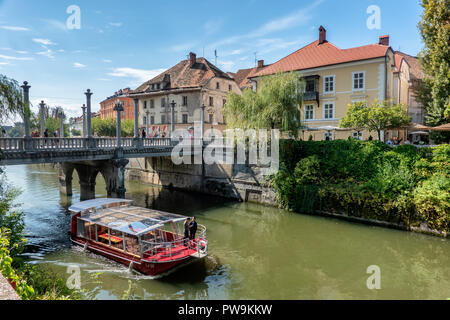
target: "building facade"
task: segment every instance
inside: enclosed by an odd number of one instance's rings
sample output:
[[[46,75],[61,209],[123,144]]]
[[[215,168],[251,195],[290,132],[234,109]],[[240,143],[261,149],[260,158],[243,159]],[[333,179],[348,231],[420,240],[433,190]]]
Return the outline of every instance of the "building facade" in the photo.
[[[301,132],[300,137],[306,140],[342,139],[352,137],[363,140],[379,138],[376,132],[363,132],[339,128],[339,122],[346,115],[349,105],[362,101],[369,104],[379,101],[389,100],[395,103],[403,103],[409,110],[422,108],[411,100],[412,88],[410,66],[402,55],[393,51],[389,44],[389,36],[381,36],[378,43],[349,49],[341,49],[327,41],[325,28],[320,27],[318,40],[265,68],[250,79],[256,91],[258,82],[261,76],[274,74],[278,72],[299,72],[304,80],[304,101],[300,108],[301,119],[305,129]],[[406,132],[383,132],[383,140],[396,136],[404,140]]]
[[[117,118],[117,112],[113,110],[118,100],[123,103],[124,110],[122,113],[122,119],[125,120],[129,119],[134,120],[134,108],[133,99],[126,96],[131,92],[130,88],[126,88],[118,91],[114,93],[114,95],[109,97],[100,103],[100,115],[102,120],[109,118]]]
[[[181,62],[154,78],[146,82],[130,93],[129,97],[138,100],[139,108],[139,128],[149,128],[148,137],[157,136],[168,136],[171,125],[171,104],[175,102],[175,128],[186,128],[193,127],[195,123],[201,121],[201,111],[203,104],[205,108],[205,118],[206,128],[212,126],[219,129],[224,128],[226,122],[223,115],[223,109],[229,92],[241,93],[240,89],[234,80],[227,74],[219,69],[204,58],[197,58],[194,53],[190,53],[189,59]]]

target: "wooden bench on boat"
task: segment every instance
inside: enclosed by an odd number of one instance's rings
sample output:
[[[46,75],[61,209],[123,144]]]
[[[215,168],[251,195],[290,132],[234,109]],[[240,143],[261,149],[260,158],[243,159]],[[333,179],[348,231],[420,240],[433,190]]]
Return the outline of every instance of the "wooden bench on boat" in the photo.
[[[111,243],[118,244],[123,242],[123,238],[118,237],[114,236],[110,236],[107,234],[101,234],[97,237],[108,241],[111,239]]]

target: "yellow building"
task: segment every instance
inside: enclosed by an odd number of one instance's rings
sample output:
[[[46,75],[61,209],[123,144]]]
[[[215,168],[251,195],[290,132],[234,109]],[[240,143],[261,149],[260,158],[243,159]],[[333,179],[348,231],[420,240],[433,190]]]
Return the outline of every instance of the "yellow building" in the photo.
[[[349,129],[345,130],[339,129],[339,120],[347,114],[348,105],[360,101],[370,104],[376,101],[390,100],[396,103],[402,103],[408,106],[413,100],[413,87],[410,75],[410,65],[402,54],[394,52],[389,45],[389,36],[380,36],[379,43],[348,49],[341,49],[326,40],[326,29],[321,26],[319,30],[319,39],[269,66],[260,71],[251,78],[254,90],[257,90],[258,82],[261,76],[269,75],[281,72],[298,71],[305,79],[304,102],[301,108],[302,123],[306,127],[299,136],[305,140],[311,137],[315,140],[334,139],[346,139],[351,136],[366,141],[370,136],[374,139],[379,138],[376,132],[358,132]],[[383,140],[396,136],[404,140],[407,132],[399,131],[393,132],[383,132]]]

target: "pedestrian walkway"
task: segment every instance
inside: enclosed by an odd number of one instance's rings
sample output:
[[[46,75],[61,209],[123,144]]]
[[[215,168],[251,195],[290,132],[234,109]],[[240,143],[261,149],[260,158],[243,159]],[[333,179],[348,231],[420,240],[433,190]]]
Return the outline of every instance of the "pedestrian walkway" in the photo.
[[[7,280],[0,274],[0,300],[21,300],[17,293],[16,292],[11,286]]]

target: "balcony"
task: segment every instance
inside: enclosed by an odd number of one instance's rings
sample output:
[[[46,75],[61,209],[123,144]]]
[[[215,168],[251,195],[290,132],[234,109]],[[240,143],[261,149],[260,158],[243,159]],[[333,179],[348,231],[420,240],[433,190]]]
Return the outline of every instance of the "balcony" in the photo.
[[[316,91],[308,91],[303,94],[303,99],[305,102],[316,101],[318,104],[319,102],[319,93]]]

